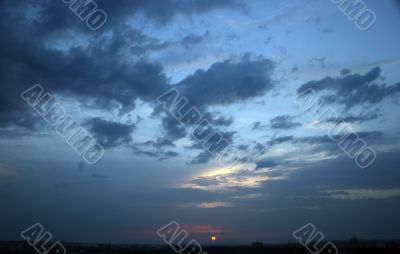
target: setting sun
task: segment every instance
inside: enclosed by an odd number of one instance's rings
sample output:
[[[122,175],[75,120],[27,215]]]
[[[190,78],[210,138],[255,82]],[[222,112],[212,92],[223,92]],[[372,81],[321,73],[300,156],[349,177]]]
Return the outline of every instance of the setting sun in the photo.
[[[216,236],[212,236],[211,239],[212,241],[216,241],[217,239],[217,237]]]

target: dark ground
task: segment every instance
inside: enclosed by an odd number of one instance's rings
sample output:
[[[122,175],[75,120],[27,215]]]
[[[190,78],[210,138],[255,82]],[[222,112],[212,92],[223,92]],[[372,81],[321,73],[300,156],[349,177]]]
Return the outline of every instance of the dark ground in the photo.
[[[98,245],[94,244],[90,245],[82,244],[64,244],[68,254],[154,254],[177,254],[168,246],[134,245]],[[295,254],[312,254],[305,248],[299,245],[291,244],[286,245],[242,246],[212,246],[204,247],[203,251],[207,251],[210,254]],[[346,254],[400,254],[400,246],[398,241],[365,241],[360,243],[340,242],[335,242],[335,245],[339,248],[339,253]],[[38,254],[34,248],[24,242],[0,242],[0,254]],[[319,254],[326,254],[322,252]],[[190,254],[188,253],[181,253],[184,254]],[[198,253],[190,253],[194,254]]]

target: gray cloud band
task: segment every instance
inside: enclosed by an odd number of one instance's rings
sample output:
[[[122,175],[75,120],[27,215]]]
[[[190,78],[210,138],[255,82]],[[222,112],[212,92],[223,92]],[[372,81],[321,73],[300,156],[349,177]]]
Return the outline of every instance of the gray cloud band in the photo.
[[[54,127],[58,135],[64,139],[83,159],[87,164],[94,164],[101,160],[104,154],[104,150],[102,146],[96,142],[94,138],[69,115],[61,104],[56,101],[53,95],[45,91],[45,89],[39,84],[37,84],[21,93],[21,98],[25,101],[41,116],[45,119],[50,126]]]

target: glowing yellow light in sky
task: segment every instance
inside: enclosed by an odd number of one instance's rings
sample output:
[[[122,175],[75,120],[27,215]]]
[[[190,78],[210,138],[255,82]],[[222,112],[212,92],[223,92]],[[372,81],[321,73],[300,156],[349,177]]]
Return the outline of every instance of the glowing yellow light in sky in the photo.
[[[199,175],[201,177],[212,177],[224,175],[228,175],[233,173],[239,169],[239,167],[235,166],[236,167],[224,168],[217,168],[210,170],[206,171]]]
[[[212,241],[216,241],[217,239],[217,237],[216,236],[212,236],[211,239]]]

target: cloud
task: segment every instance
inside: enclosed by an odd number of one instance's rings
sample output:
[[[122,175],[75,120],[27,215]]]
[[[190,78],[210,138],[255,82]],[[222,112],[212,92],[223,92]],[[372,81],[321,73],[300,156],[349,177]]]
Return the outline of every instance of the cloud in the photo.
[[[171,116],[172,115],[167,114],[166,116],[162,118],[162,125],[163,129],[165,132],[163,139],[173,141],[183,138],[187,135],[187,131],[185,127],[178,120]]]
[[[334,143],[334,141],[327,135],[324,135],[320,136],[311,136],[303,137],[285,136],[274,138],[268,141],[267,144],[271,146],[278,145],[283,143],[290,142],[296,144],[306,143],[309,144],[319,144]],[[375,131],[372,131],[368,132],[360,132],[354,133],[360,138],[366,139],[369,140],[382,140],[384,136],[383,132]],[[355,141],[356,137],[357,136],[349,136],[347,139],[350,141],[354,139]],[[334,137],[335,140],[339,140],[341,136],[339,135]]]
[[[260,198],[264,196],[264,194],[258,193],[253,193],[251,194],[239,195],[231,197],[234,199],[255,199]]]
[[[262,122],[257,121],[259,122],[254,122],[252,126],[252,130],[264,130],[269,129],[269,126],[267,125],[262,124]]]
[[[347,200],[355,200],[378,199],[384,199],[400,197],[400,189],[350,189],[346,190],[325,190],[321,192],[329,196],[329,198]]]
[[[231,203],[227,202],[223,202],[217,201],[219,202],[213,202],[195,203],[190,203],[179,205],[180,207],[195,208],[207,209],[220,208],[232,207],[234,205]]]
[[[114,33],[111,38],[101,37],[95,42],[86,46],[78,46],[62,51],[46,47],[42,41],[36,41],[30,30],[24,26],[18,27],[18,22],[15,28],[16,32],[11,32],[1,21],[0,29],[4,35],[0,43],[0,50],[4,56],[1,60],[0,82],[3,84],[0,89],[0,126],[17,125],[28,128],[33,129],[35,125],[31,111],[18,99],[20,93],[36,83],[41,83],[50,93],[74,98],[78,100],[85,106],[94,107],[107,110],[118,109],[122,112],[135,108],[135,100],[152,101],[165,89],[168,82],[161,66],[140,60],[128,63],[121,56],[123,49],[120,45],[119,32]]]
[[[292,129],[301,126],[301,124],[299,123],[292,122],[292,121],[295,117],[287,115],[280,115],[282,116],[278,116],[270,120],[270,124],[272,129]]]
[[[271,146],[277,145],[283,143],[287,142],[292,141],[294,140],[294,136],[281,136],[283,137],[274,138],[268,141],[267,144]]]
[[[0,81],[3,85],[0,89],[0,126],[16,125],[32,129],[35,127],[35,119],[27,111],[26,107],[13,98],[19,98],[20,93],[36,83],[40,83],[51,92],[79,98],[86,105],[109,109],[118,108],[124,112],[134,108],[136,100],[152,101],[167,88],[168,82],[160,65],[150,63],[140,58],[131,58],[127,52],[140,57],[148,51],[161,49],[169,45],[149,37],[138,30],[126,25],[125,22],[135,14],[142,13],[148,18],[161,23],[171,20],[175,15],[207,12],[216,8],[242,8],[241,2],[235,0],[197,1],[166,0],[161,2],[152,0],[148,1],[122,1],[117,3],[101,0],[96,2],[100,8],[104,9],[110,17],[104,31],[82,34],[82,30],[86,32],[87,28],[71,11],[68,6],[60,2],[45,0],[40,2],[24,1],[17,2],[9,1],[1,1],[0,31],[3,35],[0,43],[1,59]],[[52,47],[61,44],[61,49]],[[82,43],[72,42],[74,38]],[[186,42],[193,41],[186,37]],[[11,21],[13,26],[8,26]]]
[[[329,77],[316,81],[311,81],[301,86],[297,91],[300,94],[310,89],[318,92],[321,91],[325,91],[329,93],[323,97],[327,103],[337,103],[345,105],[346,109],[349,109],[355,106],[367,103],[371,105],[375,105],[390,97],[395,97],[400,91],[400,82],[390,86],[383,84],[379,84],[381,79],[381,70],[379,66],[362,75],[358,74],[352,74],[336,77],[335,78]]]
[[[228,60],[214,64],[207,70],[199,70],[182,81],[175,86],[183,96],[187,99],[188,103],[184,108],[195,107],[202,112],[203,118],[209,120],[212,125],[219,126],[227,126],[233,123],[233,117],[228,118],[210,113],[208,110],[211,106],[220,105],[228,105],[249,100],[258,96],[261,96],[273,88],[273,83],[270,77],[274,65],[271,61],[261,57],[253,60],[250,55],[245,55],[238,61]],[[162,125],[166,133],[165,138],[173,141],[187,136],[187,130],[179,121],[169,115],[162,118]],[[211,158],[211,154],[205,150],[192,160],[191,164],[207,163]],[[224,138],[233,144],[233,132],[220,131]],[[218,136],[216,135],[209,140],[209,143],[218,142]],[[201,148],[200,144],[195,143],[193,148]],[[160,114],[161,109],[157,109],[156,114]],[[224,150],[220,149],[217,152]]]
[[[134,124],[128,125],[130,124],[123,124],[109,121],[98,118],[92,118],[85,121],[85,125],[89,128],[90,132],[95,138],[97,142],[101,144],[105,148],[112,148],[124,144],[129,144],[132,140],[131,134],[135,128]]]
[[[256,164],[256,169],[267,168],[272,168],[278,165],[280,165],[276,162],[271,160],[265,159],[264,160],[258,161]]]
[[[305,22],[309,22],[319,24],[321,22],[321,18],[319,17],[312,17],[308,18]]]
[[[166,0],[161,2],[156,0],[141,0],[137,1],[121,0],[115,3],[105,0],[97,0],[96,4],[107,13],[108,17],[113,17],[108,19],[106,25],[101,29],[110,29],[115,26],[123,24],[129,19],[138,15],[144,15],[150,21],[160,24],[165,24],[169,22],[179,15],[190,15],[208,12],[215,9],[219,9],[223,8],[239,10],[240,11],[244,9],[244,5],[239,0],[217,0],[213,1],[207,0],[193,1],[171,0]],[[36,21],[39,25],[38,31],[44,34],[52,32],[54,33],[71,29],[88,29],[73,15],[71,15],[68,5],[62,3],[48,0],[38,2],[25,2],[25,6],[28,3],[33,8],[39,10],[40,15]],[[22,4],[19,6],[14,3],[14,7],[26,7]],[[11,1],[4,1],[8,7]]]
[[[179,156],[179,153],[172,151],[167,151],[163,154],[168,157],[175,157]]]
[[[103,179],[109,179],[110,177],[105,175],[94,173],[92,173],[92,177],[94,178]]]
[[[157,138],[157,140],[155,141],[145,141],[147,142],[137,144],[137,145],[141,145],[152,146],[156,148],[169,147],[175,147],[174,143],[170,140],[162,138]]]
[[[317,65],[322,68],[325,68],[326,66],[325,60],[327,59],[323,58],[312,58],[309,63],[310,63],[311,66],[314,67]]]
[[[203,34],[205,35],[198,36],[200,35],[192,35],[194,34],[187,35],[181,39],[180,43],[186,48],[190,48],[195,45],[201,44],[203,42],[208,38],[210,34],[207,30],[207,32]]]
[[[197,156],[189,163],[193,165],[198,164],[204,164],[208,162],[212,159],[213,155],[211,153],[207,148],[215,146],[222,139],[226,140],[227,142],[228,143],[223,143],[223,145],[219,145],[215,147],[214,147],[213,152],[217,153],[222,151],[229,146],[233,144],[233,137],[235,133],[235,132],[230,131],[226,131],[226,132],[221,131],[217,133],[221,135],[214,135],[214,134],[204,142],[199,144],[196,140],[194,144],[191,148],[195,148],[204,149],[204,151],[197,155]]]
[[[208,70],[197,70],[194,74],[189,76],[177,84],[183,95],[187,97],[191,104],[200,108],[204,108],[215,105],[227,105],[248,100],[263,95],[274,87],[273,83],[270,76],[274,68],[274,63],[268,59],[262,58],[252,60],[250,55],[245,55],[241,60],[236,62],[229,60],[213,64]]]
[[[251,55],[246,54],[238,61],[228,60],[214,64],[207,70],[197,70],[194,74],[189,76],[180,82],[175,86],[188,102],[185,108],[196,107],[202,114],[203,119],[207,119],[214,126],[230,126],[233,122],[233,117],[229,118],[212,113],[208,111],[210,107],[217,105],[228,105],[252,99],[263,95],[274,87],[273,82],[270,77],[274,67],[273,61],[260,57],[256,59],[252,59]],[[179,121],[168,115],[162,118],[162,125],[165,131],[165,138],[174,141],[187,136],[187,130]],[[207,150],[205,150],[190,162],[192,164],[207,163],[212,157]],[[221,135],[232,144],[233,142],[233,132],[220,131]],[[214,135],[208,142],[211,143],[218,140],[218,136]],[[159,108],[154,112],[158,115],[163,111]],[[200,148],[200,144],[195,143],[193,148]],[[223,151],[222,148],[215,152]]]
[[[197,234],[208,234],[206,235],[215,234],[220,234],[225,232],[223,229],[214,227],[209,225],[188,224],[184,224],[183,226],[182,224],[182,228],[186,230],[190,233]]]
[[[335,30],[328,28],[323,28],[325,29],[320,29],[321,33],[328,34],[335,32]]]
[[[151,141],[147,141],[147,142],[139,144],[138,143],[129,145],[135,155],[140,156],[145,156],[149,157],[156,158],[160,161],[165,160],[179,156],[179,153],[169,150],[164,150],[165,145],[160,145],[155,142]],[[149,145],[151,146],[155,149],[144,149],[139,146],[147,146]]]
[[[281,179],[285,176],[280,175],[278,176],[268,176],[264,171],[260,170],[249,170],[240,168],[222,168],[209,171],[203,173],[192,177],[183,183],[181,187],[184,188],[202,190],[210,192],[217,192],[230,191],[240,189],[252,189],[259,188],[263,182],[268,181],[272,181]]]
[[[341,73],[342,76],[349,75],[351,72],[351,70],[347,68],[343,68],[345,69],[342,69],[340,73]]]
[[[143,14],[153,21],[164,24],[172,20],[175,15],[202,13],[218,8],[242,9],[243,5],[237,0],[197,1],[168,0],[161,3],[157,1],[123,1],[116,4],[105,1],[97,1],[98,6],[106,11],[111,18],[103,29],[95,33],[81,32],[87,27],[61,2],[48,1],[17,3],[10,1],[1,1],[0,31],[4,34],[0,42],[1,60],[0,82],[5,85],[0,87],[0,127],[8,127],[17,126],[32,130],[38,125],[37,116],[23,103],[17,100],[20,93],[36,83],[41,83],[51,94],[79,102],[84,107],[89,107],[111,112],[117,109],[121,115],[134,110],[138,102],[144,102],[155,105],[156,98],[172,86],[161,65],[147,61],[145,57],[148,52],[160,50],[170,46],[169,42],[164,42],[146,35],[125,23],[135,14]],[[228,60],[214,64],[207,70],[199,70],[175,86],[217,126],[225,127],[231,125],[235,119],[207,112],[208,108],[215,105],[226,105],[244,101],[263,95],[274,86],[270,76],[274,67],[273,61],[263,58],[252,59],[249,54],[236,61]],[[128,129],[120,127],[121,133],[113,133],[109,129],[106,134],[104,129],[112,124],[97,119],[90,122],[92,129],[104,145],[109,148],[130,143],[132,139],[127,135]],[[164,131],[163,136],[157,137],[153,144],[155,147],[174,146],[173,142],[188,135],[186,130],[170,117],[162,115],[161,124]],[[210,34],[206,33],[202,36],[188,35],[179,42],[188,46],[203,40]],[[134,153],[158,156],[164,151],[147,151],[138,148]],[[176,154],[166,153],[167,158]],[[207,161],[206,155],[202,161]],[[13,26],[8,25],[12,20]]]
[[[211,120],[211,123],[218,126],[230,126],[234,121],[233,117],[228,117],[220,116]]]
[[[350,115],[342,117],[340,119],[347,123],[354,123],[356,122],[361,123],[373,120],[378,119],[381,115],[377,113],[369,113],[363,114],[361,113],[357,115]],[[335,122],[338,120],[335,118],[329,118],[331,119],[326,119],[325,122]]]

